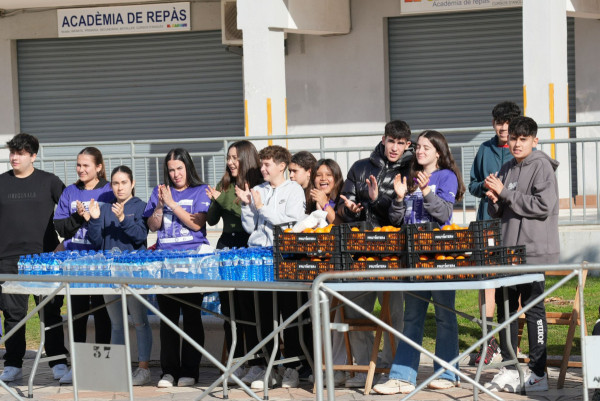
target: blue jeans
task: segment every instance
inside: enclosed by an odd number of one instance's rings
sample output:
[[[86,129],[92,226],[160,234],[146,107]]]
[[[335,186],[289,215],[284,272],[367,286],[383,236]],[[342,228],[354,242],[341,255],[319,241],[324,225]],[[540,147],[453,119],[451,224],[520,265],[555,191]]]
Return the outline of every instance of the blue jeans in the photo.
[[[132,296],[127,296],[127,306],[135,327],[138,351],[138,362],[146,362],[150,360],[152,345],[152,331],[149,323],[147,314],[148,310],[145,306]],[[105,303],[116,299],[120,300],[106,306],[111,322],[112,331],[111,334],[111,344],[125,344],[122,310],[120,299],[121,295],[104,295]]]
[[[436,338],[435,355],[443,360],[448,362],[458,356],[458,327],[456,315],[448,310],[435,306],[436,329]],[[405,293],[404,326],[403,334],[419,345],[423,344],[424,324],[429,303],[413,297],[410,293]],[[396,353],[389,377],[393,379],[402,380],[416,385],[417,374],[421,353],[403,341],[399,341]],[[414,293],[426,299],[432,299],[436,302],[453,309],[455,305],[455,291],[422,291]],[[437,378],[450,380],[454,382],[458,381],[458,377],[454,372],[446,371]],[[438,363],[434,363],[434,372],[442,368]],[[458,363],[454,366],[458,368]]]

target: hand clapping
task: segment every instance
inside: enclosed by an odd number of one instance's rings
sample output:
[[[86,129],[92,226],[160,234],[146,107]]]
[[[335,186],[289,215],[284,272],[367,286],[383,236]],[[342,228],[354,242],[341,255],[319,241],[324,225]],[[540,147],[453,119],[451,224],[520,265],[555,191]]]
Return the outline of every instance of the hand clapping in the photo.
[[[92,198],[89,204],[89,213],[91,218],[98,219],[100,216],[100,210],[99,203],[97,202]]]
[[[122,222],[124,219],[124,208],[123,204],[117,202],[113,204],[111,208],[112,211],[120,222]]]
[[[245,183],[245,188],[243,189],[236,185],[235,188],[235,192],[237,197],[241,202],[246,204],[250,204],[252,200],[252,196],[251,194],[247,183]]]
[[[208,184],[206,191],[207,196],[213,200],[217,199],[221,194],[221,192],[213,188],[209,185]]]
[[[406,194],[408,189],[407,182],[407,178],[403,177],[399,174],[397,174],[394,179],[394,189],[397,196],[398,201],[402,201],[404,198]]]
[[[357,204],[354,202],[348,199],[343,195],[340,195],[340,198],[344,200],[344,204],[347,209],[351,212],[355,214],[359,214],[364,208],[361,204]]]
[[[82,216],[85,220],[85,221],[89,221],[90,219],[90,214],[87,210],[86,212],[85,206],[82,202],[78,201],[76,201],[76,208],[78,215]]]

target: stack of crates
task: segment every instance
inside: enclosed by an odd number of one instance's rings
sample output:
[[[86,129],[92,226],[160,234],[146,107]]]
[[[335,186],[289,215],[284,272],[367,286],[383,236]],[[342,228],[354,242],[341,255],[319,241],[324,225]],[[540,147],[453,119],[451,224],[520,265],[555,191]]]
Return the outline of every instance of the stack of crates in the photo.
[[[289,230],[294,226],[295,222],[274,226],[274,258],[275,278],[279,281],[313,281],[320,273],[344,270],[343,256],[340,252],[340,226],[332,226],[312,232],[293,233]]]

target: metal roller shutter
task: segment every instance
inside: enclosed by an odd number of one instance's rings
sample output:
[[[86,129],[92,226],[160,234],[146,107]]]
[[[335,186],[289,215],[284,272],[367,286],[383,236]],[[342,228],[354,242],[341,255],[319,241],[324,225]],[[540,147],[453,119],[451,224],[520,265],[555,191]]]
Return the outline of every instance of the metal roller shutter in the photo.
[[[222,44],[220,31],[188,33],[36,40],[20,40],[17,45],[21,123],[21,130],[38,135],[43,142],[71,142],[85,140],[150,139],[231,136],[244,134],[242,57],[227,52]]]

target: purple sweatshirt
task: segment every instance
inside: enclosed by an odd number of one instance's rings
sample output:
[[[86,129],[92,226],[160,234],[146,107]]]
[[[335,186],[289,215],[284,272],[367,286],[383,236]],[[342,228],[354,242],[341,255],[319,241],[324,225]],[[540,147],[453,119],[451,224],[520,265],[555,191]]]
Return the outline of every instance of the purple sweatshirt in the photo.
[[[77,214],[77,201],[82,202],[88,211],[90,200],[95,199],[99,204],[100,208],[104,203],[109,203],[113,202],[115,198],[110,183],[102,179],[94,189],[88,190],[84,189],[82,185],[73,184],[67,187],[63,192],[61,196],[54,215],[55,225],[60,235],[65,238],[64,245],[66,250],[92,250],[96,248],[90,243],[87,235],[88,227],[88,223],[82,217]]]
[[[205,225],[198,231],[191,230],[180,221],[170,208],[165,205],[163,211],[162,225],[157,231],[157,249],[194,249],[203,244],[210,244],[206,237],[206,227]],[[178,203],[185,211],[192,214],[203,213],[207,213],[211,202],[210,198],[206,195],[207,184],[194,187],[189,187],[182,191],[178,191],[171,187],[171,193],[174,201]],[[155,187],[147,204],[143,217],[148,218],[152,215],[158,203],[158,187]]]

